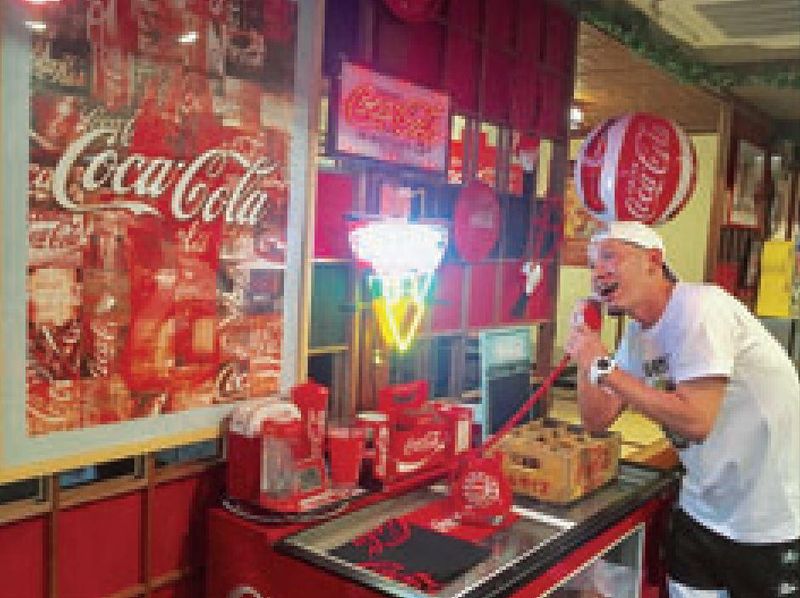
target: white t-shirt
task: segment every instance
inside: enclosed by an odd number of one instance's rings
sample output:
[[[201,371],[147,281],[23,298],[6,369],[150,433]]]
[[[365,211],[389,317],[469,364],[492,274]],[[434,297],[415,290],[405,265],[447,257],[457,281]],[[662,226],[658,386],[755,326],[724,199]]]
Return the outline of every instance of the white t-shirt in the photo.
[[[740,542],[761,543],[782,542],[800,537],[800,383],[794,366],[785,351],[743,304],[716,286],[678,282],[659,322],[645,330],[638,322],[630,321],[616,357],[620,367],[661,389],[674,389],[676,383],[703,377],[723,376],[729,379],[720,411],[711,432],[702,443],[675,442],[686,471],[680,494],[680,506],[695,519],[716,532]]]

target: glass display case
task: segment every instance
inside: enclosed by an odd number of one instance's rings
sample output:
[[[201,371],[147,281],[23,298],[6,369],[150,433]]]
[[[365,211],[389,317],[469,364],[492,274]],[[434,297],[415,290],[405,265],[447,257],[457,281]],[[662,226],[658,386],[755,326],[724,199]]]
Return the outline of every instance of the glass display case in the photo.
[[[645,502],[658,495],[675,480],[672,474],[624,463],[616,480],[577,502],[564,506],[555,506],[520,497],[515,498],[513,523],[469,538],[482,552],[460,571],[451,573],[451,580],[424,589],[414,579],[396,575],[386,569],[347,557],[347,547],[361,543],[372,534],[382,534],[385,545],[391,545],[391,532],[386,530],[397,521],[418,521],[417,513],[428,513],[428,525],[450,537],[459,535],[453,522],[447,523],[446,516],[429,515],[437,512],[434,505],[447,501],[446,487],[436,483],[378,502],[284,538],[275,546],[279,551],[374,590],[376,595],[400,597],[431,596],[446,598],[508,595],[521,588],[561,561],[567,555],[634,511]],[[640,595],[642,568],[643,522],[635,522],[562,576],[544,594],[564,597],[576,595],[576,591],[595,590],[597,596],[636,597]],[[446,568],[462,557],[463,541],[454,537],[451,546],[446,541],[439,555]]]
[[[565,580],[545,595],[551,598],[573,598],[579,597],[604,598],[637,598],[641,597],[644,540],[645,524],[639,524]]]

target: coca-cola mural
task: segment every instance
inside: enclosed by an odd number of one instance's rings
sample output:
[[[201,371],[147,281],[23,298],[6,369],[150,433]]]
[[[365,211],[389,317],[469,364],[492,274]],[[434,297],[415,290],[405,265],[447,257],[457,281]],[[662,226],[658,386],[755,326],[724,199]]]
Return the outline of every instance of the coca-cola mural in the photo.
[[[30,104],[28,196],[26,431],[33,436],[189,410],[276,392],[280,373],[288,201],[288,154],[291,137],[297,4],[289,0],[67,0],[42,12],[47,28],[31,33]]]

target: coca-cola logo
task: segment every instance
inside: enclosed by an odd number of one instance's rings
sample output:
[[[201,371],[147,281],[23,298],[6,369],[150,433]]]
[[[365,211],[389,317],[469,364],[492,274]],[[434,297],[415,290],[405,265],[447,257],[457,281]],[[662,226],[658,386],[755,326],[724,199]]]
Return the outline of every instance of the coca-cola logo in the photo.
[[[354,87],[343,100],[344,117],[347,122],[357,127],[392,136],[396,139],[414,143],[427,150],[445,137],[441,121],[447,107],[420,99],[406,99],[367,84]]]
[[[467,503],[475,507],[482,508],[496,504],[500,499],[500,486],[498,478],[483,471],[477,471],[468,473],[464,482],[463,491],[464,498]]]
[[[656,123],[649,126],[638,126],[633,133],[633,153],[634,159],[630,165],[623,191],[625,208],[636,220],[648,220],[660,207],[659,202],[662,197],[670,165],[670,129],[662,124]]]
[[[490,210],[491,211],[480,211],[470,214],[469,219],[469,226],[482,229],[494,229],[496,225],[495,222],[495,212]]]
[[[199,220],[206,224],[222,218],[229,224],[256,225],[269,202],[267,189],[281,185],[276,179],[279,164],[266,157],[251,160],[233,149],[211,148],[189,162],[159,156],[155,157],[127,151],[118,128],[98,128],[79,137],[68,146],[55,168],[52,185],[54,199],[64,209],[73,212],[96,212],[113,209],[129,211],[136,215],[164,216],[155,201],[165,196],[169,198],[168,212],[177,221]],[[126,198],[112,201],[86,201],[86,194],[106,190],[113,195]],[[76,183],[71,177],[78,165],[85,165]],[[242,173],[238,179],[229,175],[232,170]],[[217,179],[222,184],[211,186]]]
[[[430,453],[444,450],[445,446],[441,432],[437,430],[432,430],[427,432],[423,436],[408,438],[403,446],[403,455],[408,456],[417,453]]]
[[[64,249],[74,250],[80,247],[86,241],[86,233],[79,216],[67,216],[76,220],[41,220],[31,219],[28,229],[29,247],[33,249],[49,249],[53,250]]]

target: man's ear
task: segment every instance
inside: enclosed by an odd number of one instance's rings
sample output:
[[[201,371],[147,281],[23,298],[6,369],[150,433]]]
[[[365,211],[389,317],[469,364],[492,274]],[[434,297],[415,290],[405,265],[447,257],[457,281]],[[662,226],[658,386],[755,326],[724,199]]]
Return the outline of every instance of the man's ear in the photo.
[[[662,270],[663,258],[662,252],[658,249],[647,249],[647,255],[648,271],[659,272],[659,274]]]

